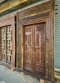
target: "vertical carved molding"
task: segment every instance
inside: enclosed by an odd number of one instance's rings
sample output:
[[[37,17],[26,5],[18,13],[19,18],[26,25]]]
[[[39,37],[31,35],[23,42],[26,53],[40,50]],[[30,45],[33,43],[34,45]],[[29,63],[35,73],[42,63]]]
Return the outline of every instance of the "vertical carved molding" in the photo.
[[[2,60],[2,54],[1,51],[2,53],[1,42],[1,27],[0,29],[0,60]]]
[[[46,30],[47,35],[45,36],[47,37],[46,41],[47,41],[46,44],[46,60],[45,58],[46,62],[46,78],[53,80],[55,80],[54,75],[54,7],[53,9],[54,4],[52,0],[51,5],[51,11],[49,15],[49,21],[47,29]],[[48,30],[47,30],[49,27],[49,32],[48,34]],[[48,42],[47,40],[48,39]]]
[[[23,69],[23,28],[20,24],[19,18],[19,14],[17,17],[17,23],[16,36],[17,37],[16,42],[16,68],[19,69]]]

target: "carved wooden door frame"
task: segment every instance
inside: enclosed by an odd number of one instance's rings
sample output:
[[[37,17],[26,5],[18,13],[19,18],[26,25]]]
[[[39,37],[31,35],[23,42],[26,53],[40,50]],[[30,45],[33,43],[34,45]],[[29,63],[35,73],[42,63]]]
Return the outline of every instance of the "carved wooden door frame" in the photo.
[[[35,6],[19,12],[18,12],[17,16],[18,14],[17,19],[18,19],[17,22],[17,33],[18,31],[17,38],[17,42],[18,40],[17,45],[18,45],[17,50],[17,55],[18,53],[17,59],[17,66],[22,69],[24,69],[24,43],[23,40],[24,42],[23,38],[24,39],[23,35],[24,31],[23,32],[23,27],[27,25],[32,24],[44,22],[46,22],[46,50],[45,65],[45,77],[50,79],[54,77],[54,42],[53,38],[54,32],[54,28],[53,24],[54,26],[53,19],[53,10],[51,9],[52,7],[52,3],[48,2],[47,3],[40,5]],[[20,59],[19,61],[18,59],[19,57]],[[41,8],[42,7],[44,8]]]
[[[46,72],[45,73],[47,77],[48,72],[50,69],[48,68],[48,65],[47,65],[48,61],[47,60],[48,53],[47,52],[48,52],[48,49],[49,47],[48,47],[49,38],[51,38],[49,37],[50,36],[50,29],[51,29],[50,27],[51,27],[51,24],[50,23],[52,22],[50,21],[50,11],[48,12],[47,11],[41,14],[37,14],[36,16],[30,16],[30,20],[28,16],[27,18],[21,19],[19,23],[20,23],[20,27],[23,29],[23,27],[30,24],[41,23],[41,22],[45,22],[46,23],[46,48],[47,48],[46,50],[46,57],[45,58],[46,60],[45,60],[45,70]],[[24,57],[24,43],[23,43],[23,57]],[[24,58],[23,58],[23,67],[24,67]],[[34,17],[38,17],[35,20]],[[41,15],[41,17],[38,16]],[[22,37],[24,38],[23,36]],[[32,18],[32,19],[31,18]],[[24,33],[24,32],[23,32]],[[22,34],[23,35],[23,34]],[[48,68],[48,69],[47,69]]]

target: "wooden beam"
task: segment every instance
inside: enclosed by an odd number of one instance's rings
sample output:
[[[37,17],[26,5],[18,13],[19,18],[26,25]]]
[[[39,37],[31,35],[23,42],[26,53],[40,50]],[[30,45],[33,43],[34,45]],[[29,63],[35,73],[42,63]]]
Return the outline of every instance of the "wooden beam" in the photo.
[[[8,10],[14,7],[19,5],[20,4],[24,3],[25,2],[29,0],[20,0],[22,1],[18,0],[14,2],[11,1],[4,4],[0,6],[0,13],[4,13],[3,12]]]

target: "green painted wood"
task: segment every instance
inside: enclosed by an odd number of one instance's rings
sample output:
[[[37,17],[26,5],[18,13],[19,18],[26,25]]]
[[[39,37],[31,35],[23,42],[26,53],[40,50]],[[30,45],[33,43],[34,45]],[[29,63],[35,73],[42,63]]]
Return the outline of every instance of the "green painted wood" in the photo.
[[[55,68],[60,69],[60,0],[55,0]]]

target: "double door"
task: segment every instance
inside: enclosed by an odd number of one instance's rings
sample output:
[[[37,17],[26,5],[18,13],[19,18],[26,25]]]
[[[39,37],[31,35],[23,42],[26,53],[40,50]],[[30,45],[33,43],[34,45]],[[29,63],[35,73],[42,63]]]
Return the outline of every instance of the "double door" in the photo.
[[[45,46],[46,46],[45,42],[46,44],[45,39],[45,23],[40,23],[38,24],[28,25],[24,27],[24,69],[29,71],[41,73],[45,73],[44,72],[45,67],[44,69],[45,66]]]
[[[5,62],[11,63],[12,53],[12,28],[9,24],[9,26],[5,26],[1,28],[1,42],[2,54],[2,61],[7,61]]]

